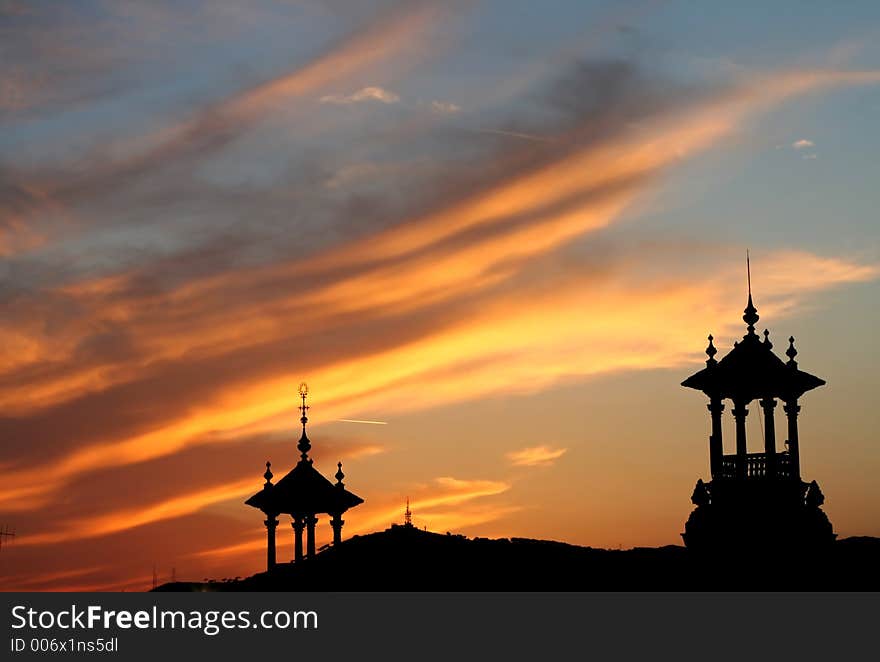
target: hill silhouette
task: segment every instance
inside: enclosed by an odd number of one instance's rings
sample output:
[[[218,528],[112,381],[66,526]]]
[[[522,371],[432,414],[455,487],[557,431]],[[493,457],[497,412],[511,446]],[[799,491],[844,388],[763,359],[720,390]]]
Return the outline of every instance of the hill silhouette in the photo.
[[[281,563],[273,570],[235,581],[179,582],[158,586],[157,591],[623,591],[738,590],[880,590],[880,577],[875,568],[880,556],[880,538],[856,537],[836,541],[821,557],[786,557],[770,551],[758,558],[699,558],[682,546],[612,550],[578,546],[560,542],[517,538],[506,539],[468,538],[462,535],[440,534],[396,524],[385,531],[354,537],[299,563]]]

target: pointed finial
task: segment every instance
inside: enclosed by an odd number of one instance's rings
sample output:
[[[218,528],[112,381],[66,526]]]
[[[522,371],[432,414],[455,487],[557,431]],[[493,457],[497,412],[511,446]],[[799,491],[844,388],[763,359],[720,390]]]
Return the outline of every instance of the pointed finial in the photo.
[[[307,436],[304,429],[301,437],[297,445],[297,449],[301,452],[301,461],[310,461],[308,457],[308,453],[311,448],[310,441]]]
[[[764,343],[763,343],[766,347],[768,349],[772,349],[773,345],[769,338],[769,330],[765,329],[763,333],[764,337]]]
[[[793,336],[790,336],[789,341],[790,344],[788,349],[786,350],[786,354],[789,358],[788,365],[795,366],[797,365],[795,358],[798,353],[794,345],[795,340]]]
[[[748,294],[751,299],[751,293],[750,270],[750,252],[747,248],[747,276]]]
[[[708,367],[709,366],[717,364],[717,362],[714,357],[718,351],[715,347],[713,343],[714,337],[710,334],[708,338],[709,343],[705,351],[709,358],[706,362]]]
[[[335,475],[335,477],[337,480],[337,486],[342,487],[344,486],[343,482],[342,482],[345,476],[342,470],[342,462],[338,462],[337,467],[338,465],[338,470]]]
[[[309,408],[306,404],[306,400],[308,393],[308,386],[306,382],[302,382],[299,386],[298,392],[301,398],[302,402],[299,408],[301,412],[301,422],[304,428],[308,420],[307,417],[307,412]]]
[[[266,481],[264,487],[268,487],[272,485],[271,480],[273,478],[273,474],[270,469],[271,465],[271,461],[266,461],[266,471],[263,476]]]
[[[307,455],[311,445],[306,433],[306,425],[308,421],[307,414],[309,407],[306,403],[306,399],[309,391],[306,382],[302,382],[299,387],[298,391],[302,401],[299,407],[301,414],[302,434],[297,447],[301,454],[301,461],[308,461]]]
[[[754,335],[755,328],[754,325],[759,319],[759,315],[757,314],[757,310],[753,304],[751,289],[750,272],[750,265],[749,252],[747,248],[747,271],[748,293],[748,299],[747,306],[744,310],[743,320],[747,323],[747,327],[748,335]]]

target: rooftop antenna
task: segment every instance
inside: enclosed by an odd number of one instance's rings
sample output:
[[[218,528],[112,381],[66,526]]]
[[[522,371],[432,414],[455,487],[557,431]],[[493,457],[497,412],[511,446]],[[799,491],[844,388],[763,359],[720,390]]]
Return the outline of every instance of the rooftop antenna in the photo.
[[[408,527],[412,527],[412,513],[410,509],[409,496],[406,499],[406,504],[404,525]]]
[[[4,526],[0,531],[0,550],[2,550],[2,546],[5,538],[8,542],[12,542],[16,535],[14,531],[9,530],[8,526],[4,525]]]

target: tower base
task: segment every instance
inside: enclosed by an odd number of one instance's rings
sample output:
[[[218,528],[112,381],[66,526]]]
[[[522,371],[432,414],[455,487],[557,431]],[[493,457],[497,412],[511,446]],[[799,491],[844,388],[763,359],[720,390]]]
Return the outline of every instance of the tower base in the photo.
[[[741,561],[753,558],[760,562],[766,559],[766,551],[795,553],[800,556],[820,554],[829,549],[836,538],[831,523],[821,507],[824,499],[818,484],[786,479],[732,480],[712,480],[709,484],[698,481],[692,500],[697,506],[688,519],[682,536],[687,549],[705,556],[734,556]]]

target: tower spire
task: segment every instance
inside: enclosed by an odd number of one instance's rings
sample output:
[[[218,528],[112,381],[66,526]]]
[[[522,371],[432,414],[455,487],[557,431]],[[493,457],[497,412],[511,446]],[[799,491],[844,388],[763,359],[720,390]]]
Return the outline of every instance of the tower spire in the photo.
[[[747,274],[748,296],[748,300],[746,308],[744,310],[743,320],[747,323],[747,336],[755,336],[755,323],[759,320],[759,316],[753,302],[751,289],[750,268],[750,260],[749,251],[747,248]]]
[[[404,525],[408,527],[412,527],[412,513],[410,507],[409,496],[406,499],[406,505]]]
[[[797,356],[798,352],[794,345],[795,339],[793,336],[790,336],[789,341],[790,344],[788,348],[785,353],[789,360],[787,363],[787,365],[793,368],[797,368],[797,362],[794,358]]]
[[[751,292],[750,269],[750,252],[748,248],[746,252],[747,254],[747,273],[748,293],[749,299],[751,302]]]
[[[310,462],[308,455],[311,445],[306,433],[306,425],[308,421],[307,414],[309,407],[306,403],[308,392],[308,386],[306,382],[302,382],[299,387],[298,391],[301,398],[301,404],[299,407],[301,414],[302,434],[297,447],[301,454],[301,461],[306,462]]]
[[[717,364],[717,360],[714,358],[718,351],[715,347],[713,343],[714,337],[710,334],[708,337],[708,341],[709,343],[705,351],[709,358],[706,362],[707,366],[713,366]]]

